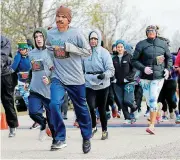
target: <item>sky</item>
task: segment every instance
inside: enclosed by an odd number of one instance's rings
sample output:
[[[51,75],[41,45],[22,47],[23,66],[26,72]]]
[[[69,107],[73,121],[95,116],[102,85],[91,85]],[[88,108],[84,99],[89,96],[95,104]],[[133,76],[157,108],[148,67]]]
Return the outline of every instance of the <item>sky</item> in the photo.
[[[132,7],[136,8],[137,12],[140,14],[138,18],[137,16],[137,22],[141,23],[142,19],[147,20],[149,25],[153,24],[161,26],[160,27],[160,29],[163,28],[163,36],[167,37],[167,38],[171,39],[173,35],[177,29],[180,33],[180,0],[125,0],[127,4],[127,8],[128,7],[130,11]],[[50,3],[53,1],[51,0],[46,0],[46,4]],[[87,2],[91,2],[96,0],[87,0]],[[114,0],[110,0],[112,1]]]
[[[172,37],[173,34],[177,29],[180,33],[180,0],[139,0],[126,0],[128,5],[128,7],[136,7],[137,9],[140,13],[141,14],[139,18],[138,16],[138,19],[149,19],[149,24],[156,24],[160,26],[160,28],[163,28],[164,30],[164,35],[168,37]]]

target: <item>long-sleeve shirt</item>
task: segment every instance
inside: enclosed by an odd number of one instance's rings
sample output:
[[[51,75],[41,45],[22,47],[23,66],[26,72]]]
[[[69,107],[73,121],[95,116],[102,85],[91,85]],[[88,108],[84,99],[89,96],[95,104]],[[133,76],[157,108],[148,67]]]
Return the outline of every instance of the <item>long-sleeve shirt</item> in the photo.
[[[54,77],[58,79],[65,85],[81,85],[85,83],[82,64],[82,55],[77,54],[72,52],[67,53],[66,51],[65,53],[65,44],[66,42],[71,43],[79,48],[82,48],[88,50],[90,49],[89,45],[86,41],[84,37],[77,29],[73,28],[70,27],[66,32],[61,32],[56,28],[54,28],[48,31],[47,36],[47,40],[46,45],[48,49],[48,50],[53,58],[54,66],[54,70],[52,74],[52,78]],[[61,56],[63,55],[64,57]]]

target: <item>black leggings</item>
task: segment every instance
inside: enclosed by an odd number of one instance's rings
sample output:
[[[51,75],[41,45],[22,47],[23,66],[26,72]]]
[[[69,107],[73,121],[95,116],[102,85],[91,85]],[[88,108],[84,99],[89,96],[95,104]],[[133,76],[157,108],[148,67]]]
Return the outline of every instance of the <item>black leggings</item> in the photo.
[[[96,127],[96,119],[95,108],[98,107],[102,129],[102,131],[107,131],[107,122],[106,111],[106,107],[107,99],[109,91],[109,87],[104,89],[99,90],[95,90],[88,88],[86,88],[86,96],[89,109],[91,114],[92,124],[92,128]]]
[[[176,93],[176,89],[177,85],[176,80],[166,80],[165,79],[164,84],[160,93],[158,100],[159,103],[160,101],[163,105],[162,111],[163,110],[165,113],[167,110],[167,106],[169,106],[169,112],[171,113],[173,112],[173,108],[174,109],[177,107],[176,102],[174,99],[175,93]]]

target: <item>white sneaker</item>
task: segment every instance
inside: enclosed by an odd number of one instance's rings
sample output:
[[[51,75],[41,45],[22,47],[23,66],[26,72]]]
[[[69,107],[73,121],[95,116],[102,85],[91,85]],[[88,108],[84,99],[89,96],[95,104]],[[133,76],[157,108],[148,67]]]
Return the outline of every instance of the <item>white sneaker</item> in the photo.
[[[40,130],[39,139],[41,141],[43,141],[47,139],[46,129],[42,130]]]

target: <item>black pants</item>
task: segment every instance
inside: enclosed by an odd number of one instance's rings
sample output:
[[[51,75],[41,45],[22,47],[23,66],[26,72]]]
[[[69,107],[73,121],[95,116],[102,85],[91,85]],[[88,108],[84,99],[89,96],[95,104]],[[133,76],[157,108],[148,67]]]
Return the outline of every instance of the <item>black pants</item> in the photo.
[[[18,121],[16,111],[14,107],[14,90],[15,86],[13,82],[13,78],[11,74],[5,76],[1,76],[1,99],[4,109],[5,109],[6,119],[9,127],[13,128],[18,127]]]
[[[107,123],[106,110],[107,96],[108,98],[109,87],[104,89],[99,90],[95,90],[88,88],[86,88],[86,95],[87,101],[91,115],[92,123],[92,128],[96,127],[96,119],[95,108],[98,107],[98,109],[100,116],[101,125],[102,127],[102,131],[107,131]]]
[[[143,91],[142,87],[138,84],[139,85],[135,85],[135,94],[134,92],[135,96],[135,101],[137,105],[138,109],[139,112],[141,109],[141,104],[143,95]]]
[[[109,112],[110,111],[109,106],[113,106],[114,104],[114,95],[112,83],[109,88],[109,92],[106,105],[106,111]]]
[[[165,113],[167,110],[167,104],[169,107],[169,112],[171,113],[173,112],[173,108],[174,109],[177,107],[176,102],[174,99],[174,97],[176,90],[177,84],[176,80],[165,80],[163,86],[163,87],[160,93],[158,100],[159,103],[160,101],[163,105],[162,111],[163,110]]]

